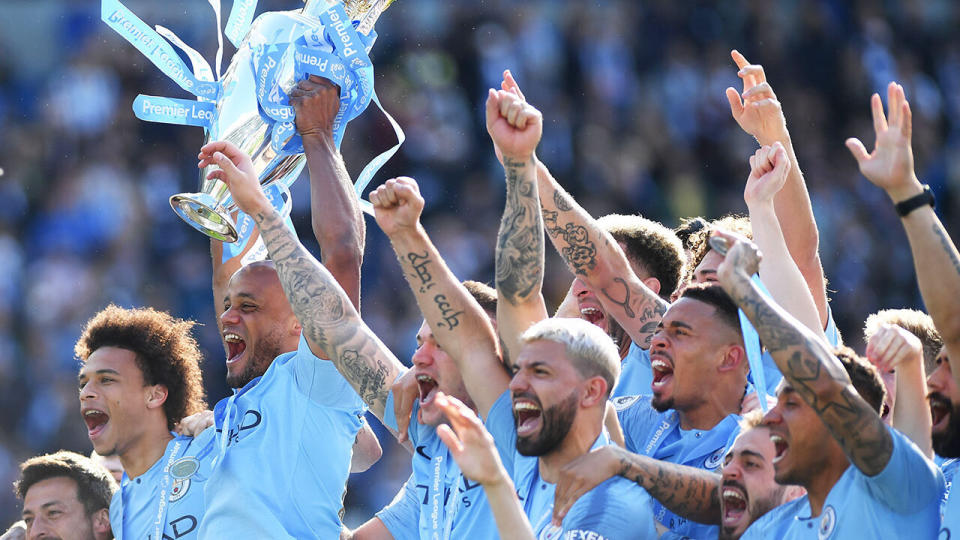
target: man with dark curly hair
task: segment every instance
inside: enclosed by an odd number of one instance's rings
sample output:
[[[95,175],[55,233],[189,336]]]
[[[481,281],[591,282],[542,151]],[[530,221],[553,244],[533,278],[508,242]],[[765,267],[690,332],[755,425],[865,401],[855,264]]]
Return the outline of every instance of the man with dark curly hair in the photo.
[[[201,372],[199,366],[201,352],[190,333],[193,323],[150,308],[126,309],[111,305],[97,314],[88,322],[75,346],[76,356],[80,359],[79,392],[82,415],[95,450],[100,455],[117,454],[126,472],[110,506],[110,520],[116,538],[194,538],[205,507],[203,486],[211,467],[213,430],[209,430],[196,438],[173,435],[170,431],[180,419],[205,409]]]
[[[26,538],[58,538],[62,540],[106,540],[112,538],[109,516],[110,499],[118,487],[106,469],[89,458],[72,452],[60,451],[55,453],[33,457],[20,464],[20,477],[14,484],[14,491],[23,504],[22,514],[26,529]]]

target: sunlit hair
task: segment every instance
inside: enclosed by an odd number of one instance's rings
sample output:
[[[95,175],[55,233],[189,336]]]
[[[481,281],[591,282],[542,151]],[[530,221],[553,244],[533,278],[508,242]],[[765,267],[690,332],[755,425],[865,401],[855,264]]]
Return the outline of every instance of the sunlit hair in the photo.
[[[146,385],[164,385],[168,392],[163,407],[169,430],[183,418],[206,409],[201,371],[199,365],[202,355],[196,342],[191,333],[194,322],[173,317],[168,313],[149,308],[126,309],[112,304],[89,320],[75,346],[75,355],[84,364],[92,353],[103,347],[116,347],[133,352]]]
[[[656,278],[660,283],[659,295],[666,299],[675,291],[685,273],[686,254],[682,243],[673,230],[657,222],[635,215],[610,214],[597,219],[598,225],[613,236],[616,241],[624,245],[627,258],[633,264],[640,266],[652,277]]]
[[[923,351],[924,363],[928,373],[935,369],[937,356],[943,345],[942,339],[935,327],[932,318],[927,314],[921,311],[909,309],[885,309],[870,315],[865,322],[864,333],[864,342],[868,343],[872,337],[879,329],[881,325],[887,323],[895,325],[911,333],[921,340]]]
[[[478,303],[485,312],[492,318],[496,318],[497,300],[497,294],[495,289],[483,283],[475,281],[463,281],[462,285]]]
[[[56,453],[32,457],[20,465],[20,477],[14,484],[14,491],[22,501],[31,487],[39,482],[53,478],[65,477],[74,481],[77,486],[77,498],[84,506],[85,514],[89,516],[101,509],[109,508],[111,499],[118,486],[110,473],[102,466],[89,458],[72,452],[62,450]]]
[[[755,409],[743,415],[738,423],[741,434],[742,433],[762,425],[763,413],[760,409]]]
[[[690,282],[696,269],[710,250],[708,240],[712,231],[719,230],[735,233],[752,240],[752,230],[749,217],[735,214],[730,214],[709,222],[708,226],[690,235],[687,241],[688,248],[691,252],[691,256],[688,262],[686,280]]]
[[[607,384],[607,396],[613,390],[620,375],[620,357],[617,349],[611,338],[601,329],[581,319],[567,318],[549,318],[534,324],[521,336],[521,343],[526,344],[536,341],[550,341],[564,346],[566,355],[573,363],[578,372],[585,378],[598,376],[603,377]]]
[[[833,350],[834,354],[840,361],[851,380],[852,384],[859,395],[879,414],[886,396],[886,391],[880,375],[876,368],[869,362],[858,355],[848,347],[842,346]]]

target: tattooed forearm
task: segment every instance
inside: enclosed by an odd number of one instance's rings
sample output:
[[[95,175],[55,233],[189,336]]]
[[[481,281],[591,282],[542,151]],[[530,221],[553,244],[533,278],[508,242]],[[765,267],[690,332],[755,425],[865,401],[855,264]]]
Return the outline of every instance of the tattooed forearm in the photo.
[[[431,262],[426,251],[421,255],[416,253],[410,252],[406,256],[411,266],[415,272],[415,277],[419,280],[420,284],[419,290],[424,293],[435,285],[432,276],[427,268],[428,264]]]
[[[933,224],[933,232],[937,237],[943,249],[947,254],[953,266],[954,271],[958,274],[960,274],[960,260],[952,242],[938,222]]]
[[[619,277],[614,277],[613,281],[616,286],[601,289],[601,293],[606,297],[609,302],[620,307],[627,318],[636,319],[636,324],[630,326],[640,328],[635,337],[642,338],[642,343],[648,346],[656,328],[667,308],[666,302],[654,295],[648,290],[642,287],[634,291],[627,281]]]
[[[721,516],[719,493],[721,478],[718,474],[701,469],[671,463],[632,453],[623,449],[619,449],[620,467],[618,474],[636,483],[645,489],[666,508],[680,516],[703,524],[719,524]]]
[[[360,320],[349,299],[332,275],[302,246],[277,212],[272,208],[254,216],[265,244],[274,263],[283,289],[307,338],[322,349],[325,356],[333,361],[338,370],[346,378],[375,414],[382,417],[390,382],[403,370],[396,359]]]
[[[559,211],[564,211],[564,212],[572,210],[573,208],[572,204],[565,198],[564,194],[559,191],[554,191],[553,198],[554,204]]]
[[[865,474],[871,476],[880,473],[889,461],[893,448],[893,441],[878,414],[855,390],[842,363],[819,338],[760,293],[758,288],[748,279],[741,279],[738,283],[728,288],[733,298],[754,325],[762,342],[769,348],[775,361],[792,390],[797,392],[818,414],[853,464]]]
[[[516,304],[539,292],[542,285],[544,260],[543,231],[533,161],[521,162],[506,159],[504,163],[507,187],[506,204],[499,231],[496,252],[496,288],[509,303]]]
[[[555,211],[545,209],[542,211],[543,221],[546,229],[561,255],[576,275],[587,275],[588,270],[593,270],[597,263],[597,248],[595,242],[590,239],[589,230],[585,227],[568,221],[561,226],[558,222],[559,213]]]
[[[437,322],[437,325],[448,330],[453,330],[459,323],[458,316],[462,315],[464,311],[456,311],[454,310],[444,294],[438,294],[432,299],[441,313],[442,320]]]

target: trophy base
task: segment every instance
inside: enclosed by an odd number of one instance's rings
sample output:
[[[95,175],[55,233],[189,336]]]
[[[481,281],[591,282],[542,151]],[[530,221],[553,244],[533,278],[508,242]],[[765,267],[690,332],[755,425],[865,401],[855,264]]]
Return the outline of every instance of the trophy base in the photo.
[[[170,197],[169,201],[171,206],[180,218],[199,231],[214,239],[230,243],[236,242],[239,237],[232,219],[219,205],[217,201],[211,195],[204,193],[181,193]]]

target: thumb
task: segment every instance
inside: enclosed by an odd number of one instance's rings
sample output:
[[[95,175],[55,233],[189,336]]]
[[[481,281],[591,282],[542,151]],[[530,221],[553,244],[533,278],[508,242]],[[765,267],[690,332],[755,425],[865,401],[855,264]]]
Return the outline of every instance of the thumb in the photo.
[[[225,174],[224,180],[230,183],[242,174],[235,164],[224,154],[218,151],[214,153],[213,157],[215,162],[218,166]]]
[[[486,124],[488,128],[500,117],[499,109],[499,97],[494,89],[489,89],[486,104]]]
[[[731,112],[735,119],[743,113],[743,104],[739,93],[734,87],[728,87],[725,92],[731,108]]]
[[[790,166],[790,162],[787,156],[786,150],[781,146],[777,147],[774,155],[776,161],[774,171],[777,175],[786,174]],[[778,146],[781,143],[777,143]]]
[[[441,424],[436,428],[436,432],[439,437],[455,456],[459,455],[463,450],[463,446],[451,428],[445,424]]]
[[[845,141],[846,148],[847,147],[853,156],[859,164],[862,164],[864,160],[868,159],[869,155],[863,143],[858,138],[850,138]]]

